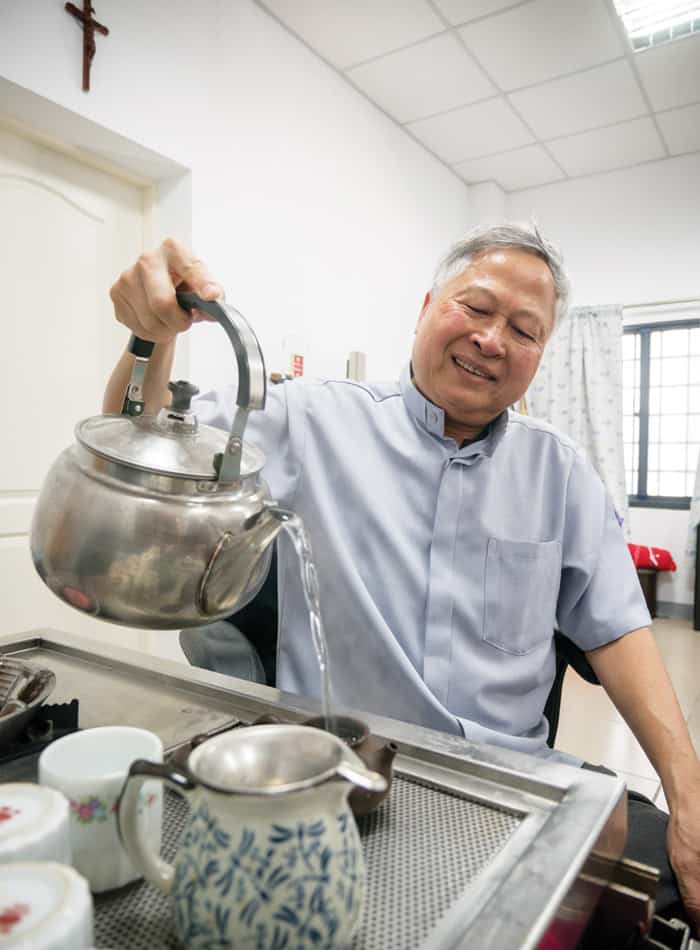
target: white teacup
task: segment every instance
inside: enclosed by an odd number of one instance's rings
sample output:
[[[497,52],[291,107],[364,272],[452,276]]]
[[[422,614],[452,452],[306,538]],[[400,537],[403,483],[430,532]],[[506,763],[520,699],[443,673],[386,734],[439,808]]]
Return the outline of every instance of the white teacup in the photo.
[[[69,802],[60,791],[30,783],[2,783],[0,787],[0,865],[23,861],[51,861],[70,865]]]
[[[162,742],[156,734],[138,728],[122,726],[105,726],[76,732],[57,740],[46,747],[39,757],[39,783],[61,790],[70,802],[70,834],[73,866],[89,881],[92,891],[96,893],[125,885],[141,876],[128,857],[121,844],[116,821],[117,802],[132,762],[141,758],[163,762]],[[162,816],[162,785],[156,780],[145,784],[141,791],[138,808],[140,826],[157,854],[160,847]]]
[[[17,950],[83,950],[93,946],[93,904],[86,880],[70,867],[54,862],[18,862],[0,866],[0,947]]]

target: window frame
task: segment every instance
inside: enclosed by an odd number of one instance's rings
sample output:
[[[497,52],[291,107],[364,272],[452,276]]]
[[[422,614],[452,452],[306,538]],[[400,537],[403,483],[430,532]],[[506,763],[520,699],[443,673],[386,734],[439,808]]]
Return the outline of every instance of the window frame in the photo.
[[[650,336],[653,331],[700,328],[700,318],[689,317],[682,319],[658,320],[651,322],[638,322],[623,325],[623,335],[635,333],[640,334],[639,429],[639,443],[637,489],[641,485],[646,489],[648,461],[649,406],[650,352]],[[628,494],[628,503],[631,508],[643,508],[689,510],[692,500],[691,496],[651,496],[639,493],[635,495]]]

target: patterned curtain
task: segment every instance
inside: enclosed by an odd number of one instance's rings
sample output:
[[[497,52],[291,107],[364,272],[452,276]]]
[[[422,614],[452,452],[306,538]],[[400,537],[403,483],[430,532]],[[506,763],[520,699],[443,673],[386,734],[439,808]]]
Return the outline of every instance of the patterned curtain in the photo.
[[[697,527],[700,522],[700,458],[699,456],[694,488],[689,515],[689,525],[686,555],[686,575],[688,583],[688,589],[694,594],[695,567],[697,536]]]
[[[547,421],[568,435],[585,451],[607,488],[629,537],[627,493],[625,476],[622,419],[622,373],[621,346],[623,327],[622,306],[576,307],[565,317],[546,347],[540,367],[527,393],[527,404],[530,413]]]

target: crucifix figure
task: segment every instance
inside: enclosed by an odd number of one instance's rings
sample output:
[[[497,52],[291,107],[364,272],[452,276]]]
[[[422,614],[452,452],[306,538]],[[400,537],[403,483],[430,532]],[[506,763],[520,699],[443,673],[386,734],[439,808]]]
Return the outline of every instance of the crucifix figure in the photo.
[[[95,29],[106,37],[109,33],[109,29],[97,21],[92,16],[95,12],[90,0],[83,0],[83,11],[70,2],[65,3],[65,10],[79,22],[83,30],[83,83],[82,87],[84,91],[89,91],[90,85],[90,69],[96,50]]]

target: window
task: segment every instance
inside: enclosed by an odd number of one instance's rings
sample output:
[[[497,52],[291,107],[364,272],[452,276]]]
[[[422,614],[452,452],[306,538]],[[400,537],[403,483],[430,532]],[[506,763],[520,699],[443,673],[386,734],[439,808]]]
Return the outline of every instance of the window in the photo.
[[[689,508],[700,451],[700,319],[676,322],[656,323],[625,327],[623,339],[623,427],[627,489],[631,506]]]

